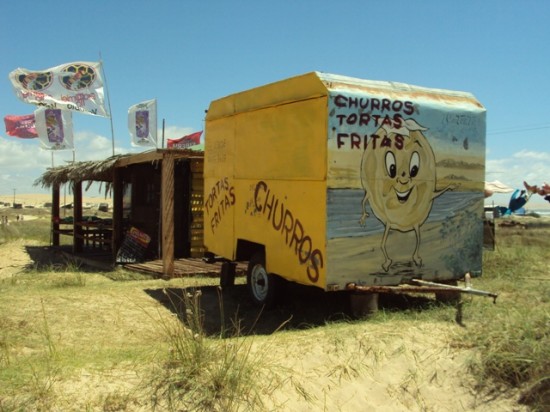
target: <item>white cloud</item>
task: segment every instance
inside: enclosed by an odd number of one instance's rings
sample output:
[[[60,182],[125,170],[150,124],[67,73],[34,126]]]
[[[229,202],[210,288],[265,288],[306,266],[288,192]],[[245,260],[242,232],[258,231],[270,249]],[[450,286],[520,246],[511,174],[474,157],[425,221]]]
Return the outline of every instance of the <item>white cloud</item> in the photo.
[[[176,139],[192,133],[196,131],[198,131],[188,127],[183,127],[171,126],[169,127],[165,127],[165,133],[164,131],[165,139]],[[158,136],[159,140],[162,139],[162,129],[160,129],[158,133]]]
[[[538,152],[525,150],[521,150],[521,151],[514,154],[513,157],[517,159],[530,159],[543,160],[550,161],[550,153],[546,152]]]
[[[91,160],[98,160],[103,159],[112,155],[112,139],[90,132],[79,132],[75,134],[76,161]]]
[[[37,139],[2,138],[0,141],[0,165],[1,170],[16,168],[19,170],[31,169],[37,167],[47,166],[50,161],[50,155],[45,151],[41,150]]]

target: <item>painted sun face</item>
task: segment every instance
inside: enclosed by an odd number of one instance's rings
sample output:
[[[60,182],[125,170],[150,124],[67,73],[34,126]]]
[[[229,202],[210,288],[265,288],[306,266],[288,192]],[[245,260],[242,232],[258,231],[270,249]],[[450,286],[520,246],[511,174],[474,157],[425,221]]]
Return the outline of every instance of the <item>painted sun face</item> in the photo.
[[[406,136],[391,132],[387,133],[384,129],[380,128],[377,132],[378,138],[372,140],[363,154],[361,170],[361,178],[363,186],[366,191],[373,212],[380,221],[394,229],[405,231],[413,230],[423,224],[431,210],[436,183],[435,164],[435,156],[427,140],[420,130],[412,131]]]

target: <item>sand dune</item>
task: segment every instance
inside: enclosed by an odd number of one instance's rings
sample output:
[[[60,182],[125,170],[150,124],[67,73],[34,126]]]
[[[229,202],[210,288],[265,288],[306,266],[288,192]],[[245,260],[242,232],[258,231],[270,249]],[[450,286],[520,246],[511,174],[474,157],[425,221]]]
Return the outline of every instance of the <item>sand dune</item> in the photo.
[[[52,194],[37,193],[33,194],[18,194],[16,191],[15,195],[0,195],[0,202],[12,204],[15,197],[15,203],[20,203],[24,206],[42,207],[46,203],[52,203]],[[92,206],[97,205],[100,203],[106,203],[112,206],[112,198],[107,198],[103,195],[98,193],[97,195],[88,196],[84,195],[82,200],[84,205],[88,205]],[[60,203],[61,205],[73,203],[73,194],[61,194],[60,196]]]

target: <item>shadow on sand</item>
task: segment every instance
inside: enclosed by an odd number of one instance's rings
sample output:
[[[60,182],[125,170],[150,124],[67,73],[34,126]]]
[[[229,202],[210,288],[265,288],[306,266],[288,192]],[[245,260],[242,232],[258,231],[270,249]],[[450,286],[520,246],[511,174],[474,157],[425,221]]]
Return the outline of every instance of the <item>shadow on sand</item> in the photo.
[[[93,260],[98,262],[95,264],[90,264],[87,259],[83,258],[82,256],[72,255],[72,248],[68,246],[57,247],[47,246],[30,246],[26,245],[25,249],[31,260],[25,269],[30,270],[64,270],[69,267],[77,268],[80,272],[102,272],[112,270],[112,266],[107,265],[101,259],[102,256],[95,255]]]
[[[268,335],[278,330],[296,330],[322,326],[329,322],[345,322],[354,320],[349,303],[349,294],[345,292],[325,292],[319,289],[291,283],[286,283],[276,306],[269,309],[256,306],[250,299],[246,285],[237,285],[222,289],[215,286],[207,286],[195,288],[148,289],[144,291],[178,316],[183,321],[186,311],[186,305],[192,300],[183,296],[187,294],[191,294],[200,289],[200,314],[204,333],[209,336],[221,336],[221,331],[227,331],[229,336],[237,334],[241,336],[256,334]],[[435,300],[424,297],[397,295],[380,295],[379,304],[380,310],[422,310],[432,305]]]
[[[350,307],[348,292],[325,292],[320,289],[284,281],[277,306],[268,309],[256,306],[251,299],[246,285],[236,285],[229,287],[205,286],[185,288],[168,288],[144,289],[146,293],[184,321],[187,303],[191,300],[183,297],[200,289],[200,315],[204,333],[209,336],[226,336],[261,334],[268,335],[278,330],[298,330],[323,326],[328,322],[349,322],[355,320]],[[27,246],[26,250],[32,260],[26,269],[51,270],[65,270],[68,264],[78,265],[81,272],[102,272],[98,268],[79,264],[69,258],[60,249],[44,246]],[[379,298],[379,310],[394,311],[404,310],[421,311],[434,305],[434,299],[427,296],[393,295],[381,294]]]

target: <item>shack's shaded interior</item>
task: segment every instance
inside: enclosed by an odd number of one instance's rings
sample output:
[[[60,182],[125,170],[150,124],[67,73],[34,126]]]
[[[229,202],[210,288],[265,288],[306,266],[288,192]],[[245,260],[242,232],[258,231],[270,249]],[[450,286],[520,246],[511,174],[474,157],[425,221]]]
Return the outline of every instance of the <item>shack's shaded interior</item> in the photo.
[[[132,225],[150,236],[151,240],[146,257],[151,260],[161,258],[162,235],[162,204],[162,170],[160,162],[131,164],[120,168],[122,182],[122,208],[123,232],[126,232]],[[197,244],[197,235],[202,235],[202,208],[197,206],[202,204],[202,173],[200,161],[181,158],[175,160],[174,165],[173,183],[174,189],[173,201],[174,207],[173,223],[174,239],[174,258],[201,257],[203,252],[202,243]]]

